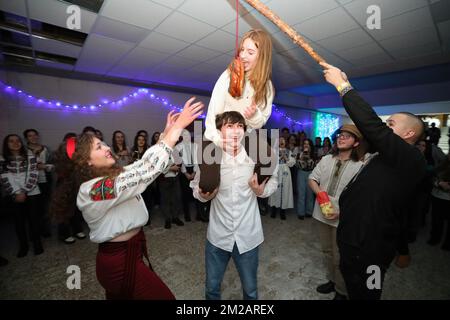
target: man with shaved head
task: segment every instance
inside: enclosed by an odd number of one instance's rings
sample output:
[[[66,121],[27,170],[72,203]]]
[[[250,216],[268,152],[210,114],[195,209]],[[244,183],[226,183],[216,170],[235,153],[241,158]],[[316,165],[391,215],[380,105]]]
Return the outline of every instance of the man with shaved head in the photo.
[[[380,299],[385,273],[396,255],[408,215],[412,212],[411,208],[415,193],[425,174],[425,160],[414,144],[424,134],[424,126],[421,120],[413,114],[405,112],[392,114],[384,124],[368,103],[352,87],[344,73],[335,67],[325,63],[320,63],[324,68],[325,79],[336,88],[342,98],[343,104],[348,114],[375,152],[367,158],[363,167],[349,183],[342,193],[339,201],[340,211],[340,221],[337,231],[337,239],[340,255],[340,267],[350,299]]]

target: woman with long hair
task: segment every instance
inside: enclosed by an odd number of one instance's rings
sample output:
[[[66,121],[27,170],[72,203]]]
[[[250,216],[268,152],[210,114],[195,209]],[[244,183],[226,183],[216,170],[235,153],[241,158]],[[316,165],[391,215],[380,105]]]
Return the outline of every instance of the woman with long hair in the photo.
[[[117,163],[122,166],[125,166],[131,163],[132,159],[130,152],[126,144],[126,140],[125,135],[122,131],[118,130],[117,130],[113,132],[112,141],[112,147],[113,151],[117,157]]]
[[[305,216],[308,217],[312,217],[315,197],[313,191],[309,188],[308,183],[308,178],[315,166],[316,162],[313,143],[311,139],[305,139],[303,143],[302,150],[297,156],[297,162],[296,164],[298,168],[297,179],[297,201],[296,208],[297,214],[299,219],[303,220]]]
[[[19,243],[19,249],[17,257],[21,258],[27,255],[29,248],[29,243],[27,233],[27,224],[28,224],[35,255],[43,253],[43,249],[40,234],[40,216],[38,211],[40,191],[38,185],[38,170],[36,158],[31,151],[27,151],[20,137],[16,134],[9,134],[4,138],[3,145],[3,157],[0,157],[0,165],[1,183],[6,194],[12,201],[12,207],[16,233]]]
[[[71,206],[74,197],[76,197],[77,205],[89,227],[91,241],[99,244],[97,256],[96,270],[97,278],[105,290],[107,299],[174,299],[173,294],[153,270],[151,266],[147,267],[142,259],[144,255],[148,261],[145,236],[142,227],[146,224],[148,217],[147,209],[140,195],[170,164],[172,149],[179,138],[181,131],[200,115],[203,104],[199,102],[194,102],[195,98],[191,98],[186,103],[181,113],[176,114],[172,111],[168,114],[166,126],[159,143],[147,150],[141,159],[123,168],[117,164],[109,147],[94,136],[85,133],[78,139],[70,139],[64,144],[72,166],[71,174],[66,183],[60,186],[53,198],[59,202],[59,210],[62,211]]]
[[[271,115],[274,95],[274,88],[271,81],[272,71],[272,42],[269,34],[262,30],[251,30],[243,35],[239,45],[239,57],[243,64],[244,80],[243,91],[241,97],[233,97],[229,91],[231,73],[230,68],[224,71],[217,81],[214,87],[208,108],[205,124],[205,139],[211,141],[220,149],[215,151],[217,155],[223,146],[223,142],[220,133],[217,129],[216,124],[216,116],[227,111],[237,111],[244,116],[248,128],[258,129],[263,127]],[[203,174],[200,183],[200,187],[205,191],[212,191],[218,187],[220,178],[220,162],[207,165],[201,164],[200,170]],[[259,173],[257,168],[260,168],[259,159],[254,159],[257,164],[255,170]],[[258,179],[261,183],[264,177],[258,173]],[[205,142],[203,146],[203,151],[209,143],[209,142]],[[267,148],[269,153],[271,148]]]
[[[140,134],[135,137],[133,146],[131,152],[132,162],[141,159],[143,155],[148,148],[147,137],[144,135]]]

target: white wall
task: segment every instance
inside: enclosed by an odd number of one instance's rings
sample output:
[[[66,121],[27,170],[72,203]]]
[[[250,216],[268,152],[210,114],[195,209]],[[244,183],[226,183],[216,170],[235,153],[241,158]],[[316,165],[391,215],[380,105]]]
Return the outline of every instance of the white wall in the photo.
[[[138,130],[143,129],[147,130],[150,136],[154,131],[162,131],[164,127],[166,118],[169,108],[154,100],[146,99],[131,99],[121,107],[114,108],[110,107],[97,111],[82,111],[51,109],[31,103],[25,98],[20,98],[16,95],[0,89],[0,144],[8,133],[15,133],[21,135],[26,128],[33,128],[39,131],[42,143],[53,149],[57,148],[65,133],[72,132],[80,133],[83,128],[89,125],[101,130],[107,143],[111,143],[112,133],[116,130],[121,130],[126,134],[128,147],[132,145],[134,136]],[[57,101],[68,105],[100,103],[102,99],[115,100],[139,88],[129,86],[117,85],[107,83],[54,77],[35,74],[4,71],[0,71],[0,81],[27,92],[34,96]],[[310,135],[314,124],[314,113],[304,110],[293,108],[284,108],[281,110],[294,119],[307,122],[303,129]],[[160,90],[148,89],[155,94],[167,98],[169,102],[182,107],[184,102],[192,95]],[[288,127],[297,131],[299,127],[289,125],[285,118],[273,114],[266,127],[271,128],[277,128]],[[200,96],[198,98],[208,105],[210,97]]]
[[[39,131],[42,142],[53,149],[57,147],[66,132],[72,132],[80,133],[85,126],[90,125],[102,131],[106,142],[110,144],[113,131],[121,130],[126,134],[128,147],[132,145],[134,136],[139,129],[146,129],[150,135],[155,131],[163,131],[169,108],[153,100],[147,99],[136,99],[130,100],[121,107],[112,108],[108,107],[98,111],[70,111],[40,107],[30,103],[24,98],[20,98],[0,90],[0,136],[1,142],[8,133],[17,133],[21,135],[24,129],[34,128]],[[139,88],[106,83],[60,78],[33,74],[12,72],[0,72],[0,80],[19,89],[23,90],[37,97],[50,98],[66,104],[85,104],[100,103],[101,99],[115,100]],[[190,95],[180,93],[149,89],[153,93],[167,98],[169,102],[182,107]],[[208,106],[209,97],[198,97]]]

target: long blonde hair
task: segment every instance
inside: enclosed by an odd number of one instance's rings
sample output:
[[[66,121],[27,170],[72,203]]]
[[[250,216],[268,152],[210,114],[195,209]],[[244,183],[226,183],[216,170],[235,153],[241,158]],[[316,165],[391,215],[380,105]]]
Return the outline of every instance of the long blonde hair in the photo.
[[[239,51],[242,49],[244,41],[249,38],[254,41],[256,46],[258,49],[258,55],[256,64],[249,76],[249,80],[255,92],[254,96],[254,100],[257,105],[263,101],[265,106],[268,102],[266,97],[268,90],[274,90],[270,82],[272,75],[272,43],[270,35],[264,31],[259,29],[253,29],[244,34],[239,45]]]

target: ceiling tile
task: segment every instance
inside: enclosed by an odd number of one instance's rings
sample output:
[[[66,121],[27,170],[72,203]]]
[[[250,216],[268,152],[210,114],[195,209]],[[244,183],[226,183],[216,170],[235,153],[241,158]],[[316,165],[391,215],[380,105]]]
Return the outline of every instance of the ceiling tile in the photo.
[[[71,14],[66,13],[67,7],[72,4],[60,1],[54,0],[40,0],[38,1],[28,1],[29,10],[30,14],[30,18],[36,20],[44,22],[65,28],[67,28],[67,22]],[[81,17],[81,30],[75,30],[85,33],[89,33],[98,15],[88,10],[81,9],[80,15]]]
[[[15,1],[7,0],[0,0],[0,10],[22,16],[27,16],[26,11],[26,9],[25,0],[13,0]]]
[[[300,1],[296,0],[279,0],[277,1],[273,1],[268,4],[268,7],[285,22],[290,25],[294,25],[304,21],[308,19],[319,15],[333,9],[337,8],[339,5],[333,0],[304,0]]]
[[[155,66],[166,58],[166,55],[154,51],[149,49],[137,47],[129,53],[116,65],[108,72],[109,75],[126,76],[132,78],[138,74],[143,70]]]
[[[373,43],[374,41],[363,29],[359,28],[334,36],[318,41],[318,44],[329,50],[334,52],[341,51],[346,49],[363,45]]]
[[[368,7],[372,5],[376,5],[380,7],[381,17],[382,21],[409,11],[413,10],[427,6],[427,0],[361,0],[357,0],[345,5],[346,10],[363,26],[367,26],[366,25],[367,20],[371,14],[367,13]]]
[[[215,32],[209,35],[196,43],[197,44],[204,47],[225,53],[229,52],[230,50],[234,50],[235,46],[235,37],[226,32],[220,30],[216,30]]]
[[[223,69],[224,71],[226,67],[227,67],[234,57],[233,55],[227,54],[223,54],[219,56],[211,59],[207,61],[208,64],[213,65],[214,65]]]
[[[354,20],[341,8],[338,8],[323,14],[315,18],[302,23],[298,24],[294,26],[297,31],[302,34],[315,41],[321,40],[357,28],[358,26]]]
[[[186,0],[153,0],[151,1],[168,7],[173,9],[176,8]]]
[[[133,48],[134,44],[93,34],[91,34],[88,38],[84,46],[80,57],[77,62],[75,70],[80,71],[97,73],[102,74],[109,70],[113,65],[119,61],[121,57]]]
[[[189,43],[158,33],[154,31],[140,43],[141,48],[142,47],[148,48],[164,53],[172,54],[181,50],[189,45]]]
[[[372,44],[365,45],[352,48],[336,52],[340,55],[340,56],[347,60],[351,60],[360,59],[364,58],[366,56],[370,56],[384,53],[383,49],[377,44],[376,43],[372,43]]]
[[[434,27],[434,24],[428,7],[418,9],[386,20],[381,22],[381,29],[369,30],[369,32],[375,39],[380,40],[388,39],[388,38],[421,30]]]
[[[436,53],[440,52],[441,50],[440,46],[438,42],[434,41],[434,42],[427,43],[415,46],[411,45],[412,46],[407,46],[394,50],[390,50],[389,53],[397,59],[404,59],[430,55]]]
[[[439,39],[435,27],[422,30],[419,30],[411,33],[399,36],[392,37],[378,42],[389,52],[407,48],[417,47],[426,44],[431,44],[433,43],[439,47]]]
[[[50,53],[69,57],[78,58],[81,51],[81,47],[67,43],[51,39],[44,39],[40,37],[33,37],[32,40],[33,46],[35,50]]]
[[[100,16],[97,20],[92,32],[96,34],[111,38],[134,43],[140,42],[150,31],[147,29],[141,28],[125,23],[115,20]]]
[[[154,28],[164,20],[172,11],[172,10],[168,8],[147,0],[130,0],[124,1],[108,0],[103,5],[100,14],[103,16],[116,20],[135,25],[136,26],[145,28],[150,30]]]
[[[163,62],[165,63],[165,64],[180,68],[185,69],[189,68],[199,63],[196,61],[192,60],[177,56],[172,56]]]
[[[42,60],[37,59],[36,61],[36,65],[41,67],[45,67],[52,68],[61,69],[65,70],[72,71],[74,67],[73,65],[55,62],[52,61]]]
[[[189,42],[195,42],[204,37],[215,30],[215,28],[205,23],[199,21],[183,14],[175,12],[156,28],[155,31],[168,35],[177,39]]]
[[[203,61],[211,59],[220,55],[222,54],[219,52],[195,45],[192,45],[177,53],[176,55],[196,61]]]
[[[216,27],[219,28],[233,21],[234,23],[236,16],[235,1],[214,1],[214,4],[212,6],[211,0],[187,0],[176,10],[178,11],[200,20]],[[240,5],[239,8],[239,12],[241,16],[246,14],[249,12]]]
[[[351,62],[356,68],[369,66],[374,65],[389,63],[393,62],[393,59],[390,57],[383,51],[382,53],[378,53],[371,55],[370,53],[362,57],[360,56],[354,55],[354,57],[346,56],[344,54],[343,58],[344,58]],[[379,69],[380,73],[381,69]]]
[[[450,20],[443,22],[437,24],[441,39],[442,39],[444,49],[448,51],[450,51]]]

